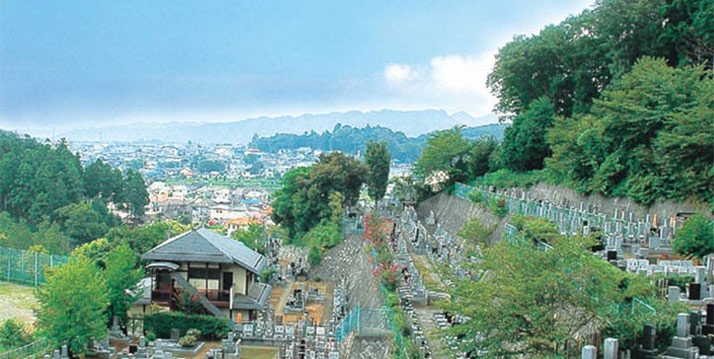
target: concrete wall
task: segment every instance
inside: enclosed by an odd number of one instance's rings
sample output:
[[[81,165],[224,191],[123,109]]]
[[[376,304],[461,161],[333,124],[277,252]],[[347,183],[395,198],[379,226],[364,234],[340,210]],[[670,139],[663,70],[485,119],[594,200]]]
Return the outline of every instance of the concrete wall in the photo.
[[[614,215],[616,208],[619,212],[624,211],[625,213],[632,212],[637,217],[643,218],[647,216],[656,214],[658,218],[668,218],[682,212],[696,212],[700,213],[711,214],[711,208],[705,203],[678,202],[669,200],[663,201],[656,201],[651,206],[646,206],[639,204],[628,198],[618,197],[612,198],[608,198],[598,194],[587,195],[581,194],[570,188],[561,186],[542,183],[538,183],[527,190],[535,198],[549,201],[560,205],[564,205],[579,208],[581,202],[587,207],[597,208],[599,212],[603,213],[610,216]]]
[[[497,226],[492,236],[492,240],[496,240],[500,238],[505,226],[506,221],[493,215],[490,211],[468,200],[443,192],[420,203],[417,208],[417,214],[424,224],[432,211],[433,212],[437,223],[444,229],[450,233],[455,234],[459,232],[466,221],[471,218],[476,217],[480,219],[483,224],[490,226]]]
[[[619,214],[624,211],[628,216],[630,212],[634,214],[635,218],[644,218],[648,215],[656,214],[659,219],[663,220],[682,212],[697,212],[711,215],[711,210],[705,203],[697,203],[666,201],[658,201],[649,206],[640,205],[627,198],[609,198],[599,195],[583,195],[570,188],[542,183],[530,187],[527,191],[532,199],[546,200],[559,205],[579,208],[582,202],[584,208],[592,208],[609,216],[613,216],[616,208]],[[501,237],[510,214],[503,219],[498,218],[482,207],[475,204],[469,200],[444,193],[440,193],[420,203],[417,208],[418,217],[424,222],[433,210],[437,222],[446,230],[454,234],[460,230],[466,220],[473,217],[478,217],[484,224],[497,226],[492,238],[497,241]]]

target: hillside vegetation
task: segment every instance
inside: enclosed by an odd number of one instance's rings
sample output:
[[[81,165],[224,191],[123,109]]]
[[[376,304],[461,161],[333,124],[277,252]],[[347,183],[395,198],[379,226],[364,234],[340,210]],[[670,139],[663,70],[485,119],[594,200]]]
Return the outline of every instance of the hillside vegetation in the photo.
[[[99,160],[86,168],[82,167],[78,155],[72,153],[64,140],[54,143],[38,141],[29,137],[22,137],[13,133],[0,131],[0,245],[23,249],[35,245],[54,253],[66,253],[73,247],[101,237],[111,228],[119,224],[119,220],[109,213],[106,203],[113,202],[117,207],[139,216],[143,214],[148,197],[142,175],[130,169],[123,172],[108,165]]]
[[[282,133],[267,137],[254,136],[249,146],[268,152],[276,152],[280,150],[293,150],[304,147],[326,151],[338,150],[348,154],[364,153],[367,143],[371,141],[386,142],[393,159],[405,163],[410,163],[416,160],[426,144],[427,135],[422,135],[418,137],[408,137],[402,132],[379,126],[367,126],[363,128],[344,126],[337,124],[333,130],[320,133],[314,131],[300,135]],[[463,128],[463,135],[468,138],[493,137],[500,140],[503,136],[503,132],[507,125],[501,124],[492,124],[483,126]]]
[[[684,2],[668,0],[602,0],[592,9],[545,28],[537,35],[516,37],[499,51],[494,68],[488,79],[488,85],[498,98],[496,109],[503,119],[513,122],[505,131],[502,143],[495,148],[467,140],[458,129],[432,134],[414,172],[424,181],[435,173],[448,174],[439,187],[425,188],[424,193],[445,188],[455,181],[473,181],[498,186],[527,185],[540,181],[567,185],[583,193],[598,193],[607,196],[625,196],[646,205],[658,199],[691,200],[714,203],[714,76],[712,69],[714,58],[714,1],[700,0]],[[489,149],[488,153],[473,151],[478,146]]]

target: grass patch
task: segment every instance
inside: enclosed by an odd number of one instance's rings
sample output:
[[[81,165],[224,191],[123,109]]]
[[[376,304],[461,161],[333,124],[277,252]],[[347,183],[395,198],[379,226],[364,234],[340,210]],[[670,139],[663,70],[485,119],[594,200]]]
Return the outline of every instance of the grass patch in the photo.
[[[279,352],[279,349],[270,347],[241,346],[241,357],[245,358],[258,359],[271,359],[276,358]]]
[[[33,309],[37,309],[38,303],[34,295],[34,287],[24,286],[6,282],[0,282],[0,322],[10,318],[14,318],[24,323],[29,323],[34,322],[34,318]]]

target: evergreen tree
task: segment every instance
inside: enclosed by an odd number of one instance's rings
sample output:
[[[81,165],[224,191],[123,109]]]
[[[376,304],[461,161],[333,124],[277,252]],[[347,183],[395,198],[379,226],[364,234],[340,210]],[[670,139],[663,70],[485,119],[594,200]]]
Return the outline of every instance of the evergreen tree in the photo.
[[[366,183],[368,187],[368,192],[371,198],[375,199],[375,204],[384,197],[388,183],[390,167],[390,154],[386,142],[378,142],[370,141],[367,145],[365,155],[365,162],[368,170],[366,178]]]

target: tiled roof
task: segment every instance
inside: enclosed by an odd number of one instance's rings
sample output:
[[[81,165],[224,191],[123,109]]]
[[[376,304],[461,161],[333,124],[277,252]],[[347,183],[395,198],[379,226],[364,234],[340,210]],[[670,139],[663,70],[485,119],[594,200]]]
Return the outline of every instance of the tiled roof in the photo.
[[[243,243],[221,235],[205,228],[199,228],[184,233],[170,239],[153,248],[142,256],[143,259],[168,261],[191,262],[235,263],[258,275],[265,266],[266,262],[265,257],[249,248]]]

